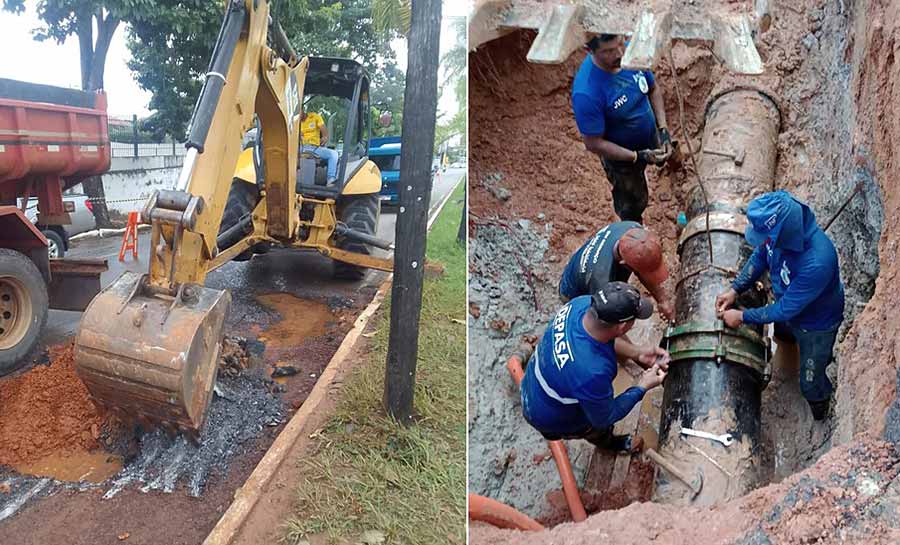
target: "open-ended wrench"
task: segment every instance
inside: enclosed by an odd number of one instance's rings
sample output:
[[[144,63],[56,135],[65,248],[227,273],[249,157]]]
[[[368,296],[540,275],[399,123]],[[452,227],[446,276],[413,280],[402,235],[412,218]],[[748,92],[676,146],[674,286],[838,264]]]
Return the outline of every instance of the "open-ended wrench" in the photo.
[[[727,447],[733,443],[734,439],[730,433],[719,435],[715,435],[711,433],[701,431],[688,428],[681,428],[681,434],[688,435],[708,439],[719,442]]]

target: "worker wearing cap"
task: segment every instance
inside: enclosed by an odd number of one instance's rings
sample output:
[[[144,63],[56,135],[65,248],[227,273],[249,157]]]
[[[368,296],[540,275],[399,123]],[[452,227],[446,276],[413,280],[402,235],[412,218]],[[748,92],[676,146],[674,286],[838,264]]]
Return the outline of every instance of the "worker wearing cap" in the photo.
[[[653,304],[642,298],[635,288],[623,282],[610,282],[591,295],[577,297],[565,305],[550,322],[527,366],[521,385],[524,418],[548,440],[582,438],[600,447],[618,451],[630,451],[638,445],[633,445],[630,436],[616,436],[612,434],[613,424],[626,416],[648,391],[662,383],[668,368],[669,354],[658,346],[638,347],[621,338],[632,327],[636,319],[646,319],[653,313]],[[614,397],[613,381],[617,374],[617,356],[633,359],[645,369],[636,385]]]
[[[775,337],[799,344],[800,386],[816,420],[823,420],[827,415],[833,387],[825,371],[832,358],[833,349],[838,329],[843,320],[844,294],[836,251],[832,242],[818,225],[811,209],[784,190],[761,195],[749,204],[747,214],[750,225],[746,228],[745,237],[755,248],[749,260],[728,291],[719,295],[716,300],[716,311],[729,327],[736,328],[743,323],[754,324],[775,323]],[[775,302],[763,307],[743,310],[731,309],[740,293],[751,287],[765,270],[769,271]]]
[[[670,158],[673,148],[668,129],[662,94],[651,71],[622,69],[621,63],[625,48],[624,38],[619,35],[603,34],[593,37],[586,45],[588,55],[581,65],[573,82],[572,103],[576,122],[587,150],[599,156],[611,184],[614,210],[620,219],[642,223],[642,215],[648,204],[648,189],[644,170],[647,164],[662,165]]]
[[[569,261],[563,273],[559,286],[560,297],[565,301],[594,292],[607,283],[613,281],[627,282],[633,272],[641,282],[659,303],[660,314],[668,321],[674,320],[674,307],[662,286],[668,275],[659,241],[652,233],[636,222],[624,221],[611,224],[603,228],[576,251]]]

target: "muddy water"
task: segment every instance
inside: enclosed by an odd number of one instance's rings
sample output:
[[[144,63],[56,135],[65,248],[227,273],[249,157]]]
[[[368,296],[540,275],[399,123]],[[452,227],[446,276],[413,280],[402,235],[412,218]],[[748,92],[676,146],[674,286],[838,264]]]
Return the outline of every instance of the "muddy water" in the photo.
[[[66,453],[56,453],[31,463],[15,465],[12,467],[19,473],[41,477],[49,477],[62,481],[102,483],[118,473],[123,468],[123,461],[121,457],[100,451],[94,452],[83,452]]]
[[[285,293],[272,293],[258,296],[258,301],[279,314],[282,318],[267,328],[259,335],[258,340],[266,344],[266,356],[277,360],[280,354],[295,348],[305,339],[321,336],[325,333],[327,324],[333,320],[332,312],[326,303],[318,301],[301,299],[293,295]]]

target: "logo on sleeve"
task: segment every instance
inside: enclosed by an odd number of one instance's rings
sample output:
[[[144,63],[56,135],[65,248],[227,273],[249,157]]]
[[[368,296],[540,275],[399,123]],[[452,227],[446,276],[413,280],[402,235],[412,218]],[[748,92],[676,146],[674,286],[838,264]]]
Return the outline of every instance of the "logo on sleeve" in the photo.
[[[645,76],[642,71],[638,71],[637,73],[633,74],[633,77],[638,86],[640,90],[643,94],[647,94],[649,90],[648,83]]]
[[[557,314],[554,319],[552,327],[553,341],[553,358],[559,370],[562,370],[565,365],[573,359],[565,330],[566,321],[571,309],[571,304],[566,304]]]
[[[789,286],[791,281],[790,276],[791,272],[788,267],[786,262],[783,262],[780,273],[780,277],[782,281],[785,286]]]
[[[643,72],[639,72],[632,76],[637,83],[642,93],[646,95],[650,88],[647,84],[647,78],[645,77]]]

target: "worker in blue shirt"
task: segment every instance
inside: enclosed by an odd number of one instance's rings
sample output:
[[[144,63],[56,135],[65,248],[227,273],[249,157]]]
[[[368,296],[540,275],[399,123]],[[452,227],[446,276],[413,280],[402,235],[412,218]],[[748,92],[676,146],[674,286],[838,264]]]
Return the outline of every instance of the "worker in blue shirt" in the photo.
[[[799,350],[801,391],[810,406],[813,417],[817,420],[826,419],[833,387],[825,372],[832,358],[837,331],[843,320],[844,294],[836,251],[832,242],[818,225],[811,209],[784,190],[765,194],[750,202],[747,213],[749,224],[745,232],[746,240],[756,248],[729,290],[717,296],[716,311],[729,327],[736,328],[743,323],[756,324],[774,323],[776,338],[797,343]],[[743,310],[731,309],[738,295],[750,287],[768,269],[776,302],[763,307]]]
[[[577,72],[572,88],[572,102],[576,122],[587,150],[599,156],[611,184],[614,210],[620,219],[642,223],[642,215],[648,204],[648,192],[645,171],[646,164],[663,165],[671,155],[673,147],[668,130],[662,94],[651,71],[622,69],[621,63],[625,48],[624,38],[620,35],[602,34],[593,38],[585,45],[589,53]]]
[[[613,435],[613,424],[626,416],[647,391],[663,383],[668,368],[669,354],[659,347],[637,347],[621,337],[632,328],[636,319],[646,319],[653,313],[653,304],[642,298],[635,288],[624,282],[610,282],[590,295],[577,297],[562,307],[550,323],[528,364],[521,385],[524,418],[548,440],[582,438],[602,448],[627,452],[640,447],[627,435]],[[613,381],[617,374],[617,355],[633,359],[645,368],[636,385],[614,397]]]

